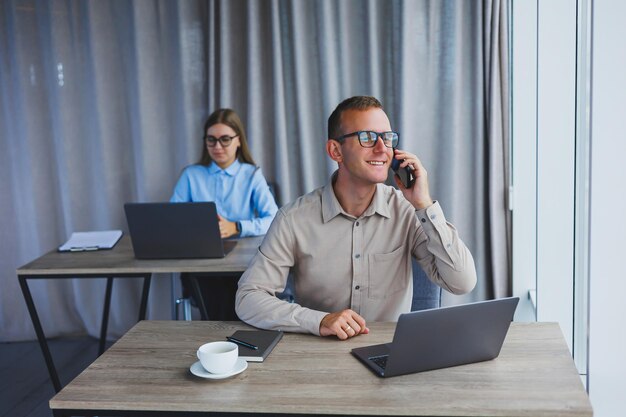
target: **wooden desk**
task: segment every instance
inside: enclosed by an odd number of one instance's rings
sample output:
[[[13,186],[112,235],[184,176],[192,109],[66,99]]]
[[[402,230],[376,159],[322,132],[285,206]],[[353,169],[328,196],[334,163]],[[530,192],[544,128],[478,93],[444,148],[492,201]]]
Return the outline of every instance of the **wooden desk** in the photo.
[[[29,279],[107,278],[103,316],[101,328],[100,353],[104,351],[113,278],[143,278],[144,282],[139,314],[139,320],[145,319],[146,309],[151,277],[153,273],[183,273],[237,277],[241,275],[256,252],[263,237],[255,237],[238,239],[238,243],[226,257],[219,259],[172,259],[140,260],[135,258],[129,235],[124,237],[110,250],[79,252],[59,252],[54,250],[17,269],[17,275],[50,376],[56,392],[60,392],[61,386],[32,297],[28,284]],[[197,284],[194,279],[194,285],[197,290]]]
[[[513,323],[499,357],[492,361],[384,379],[377,377],[349,353],[352,348],[391,340],[396,323],[370,323],[371,334],[357,337],[344,342],[310,335],[286,334],[264,363],[251,363],[243,373],[225,380],[205,380],[191,375],[189,368],[196,360],[195,351],[202,343],[222,339],[237,329],[246,328],[246,324],[217,322],[143,321],[135,326],[112,347],[49,402],[55,416],[86,415],[146,416],[151,415],[200,415],[250,413],[347,415],[486,416],[592,416],[592,409],[557,323]]]

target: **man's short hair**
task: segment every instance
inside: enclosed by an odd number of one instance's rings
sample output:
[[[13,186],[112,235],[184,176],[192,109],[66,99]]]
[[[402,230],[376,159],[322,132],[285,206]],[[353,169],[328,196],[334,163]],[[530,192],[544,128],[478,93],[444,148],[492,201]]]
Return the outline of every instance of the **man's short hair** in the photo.
[[[343,112],[347,110],[359,110],[363,111],[372,108],[377,108],[384,109],[380,101],[374,97],[370,96],[353,96],[341,102],[331,114],[328,120],[328,138],[332,139],[337,138],[346,133],[342,131],[341,120]]]

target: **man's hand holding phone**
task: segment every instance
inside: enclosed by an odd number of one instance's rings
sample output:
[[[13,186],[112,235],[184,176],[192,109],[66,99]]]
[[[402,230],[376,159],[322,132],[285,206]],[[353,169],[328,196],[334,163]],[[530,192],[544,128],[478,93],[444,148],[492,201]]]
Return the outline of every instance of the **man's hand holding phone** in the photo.
[[[427,176],[427,172],[419,160],[416,155],[398,149],[394,149],[394,161],[392,161],[392,169],[394,170],[396,183],[406,199],[417,209],[423,209],[433,204],[433,200],[430,196]]]

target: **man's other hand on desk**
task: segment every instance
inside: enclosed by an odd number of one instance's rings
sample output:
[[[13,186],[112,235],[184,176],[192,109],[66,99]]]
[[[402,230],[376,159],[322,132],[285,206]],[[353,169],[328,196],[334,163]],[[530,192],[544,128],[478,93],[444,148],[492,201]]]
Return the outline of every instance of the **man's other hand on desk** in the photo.
[[[328,314],[323,318],[320,324],[320,336],[330,336],[335,335],[342,341],[360,334],[365,334],[369,333],[365,320],[357,313],[350,309],[347,309],[342,311]]]

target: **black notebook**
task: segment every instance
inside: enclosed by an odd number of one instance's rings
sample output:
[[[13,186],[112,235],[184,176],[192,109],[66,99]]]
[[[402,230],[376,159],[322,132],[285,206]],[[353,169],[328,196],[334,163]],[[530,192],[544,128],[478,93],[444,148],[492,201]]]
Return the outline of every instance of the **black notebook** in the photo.
[[[257,330],[238,330],[229,337],[231,337],[241,341],[258,347],[258,349],[252,349],[239,344],[239,357],[249,362],[263,362],[283,336],[283,331]]]

